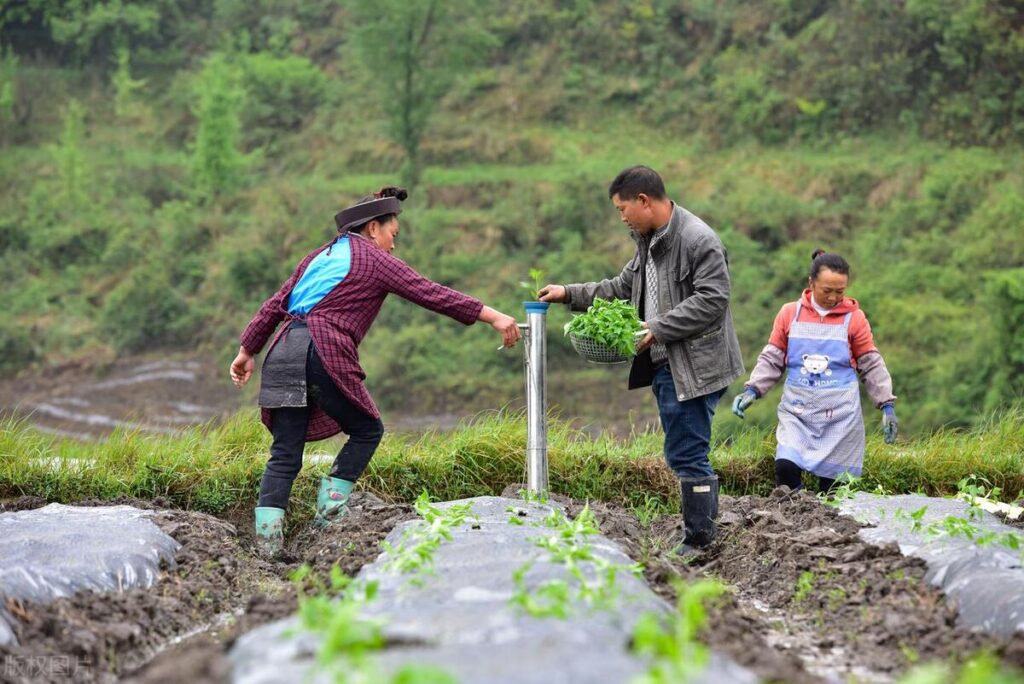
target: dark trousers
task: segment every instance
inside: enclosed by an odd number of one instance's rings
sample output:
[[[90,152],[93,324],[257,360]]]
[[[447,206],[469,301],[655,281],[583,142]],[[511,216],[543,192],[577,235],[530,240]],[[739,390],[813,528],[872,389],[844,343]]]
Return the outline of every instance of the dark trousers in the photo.
[[[681,478],[694,478],[709,477],[715,474],[710,464],[709,456],[712,416],[725,389],[689,400],[679,401],[676,392],[668,364],[655,370],[651,388],[656,398],[665,438],[664,452],[667,465]]]
[[[776,486],[786,485],[793,490],[802,489],[802,475],[804,471],[795,463],[786,459],[776,459],[775,463],[776,475]],[[835,479],[818,476],[819,486],[820,491],[826,493],[831,491],[836,483]]]
[[[305,439],[311,407],[317,406],[338,423],[349,438],[336,457],[330,472],[330,476],[355,482],[366,468],[383,436],[383,425],[379,418],[369,416],[349,401],[337,387],[324,368],[315,348],[311,343],[307,357],[306,371],[307,389],[307,407],[272,408],[271,429],[273,441],[270,451],[271,455],[262,479],[258,506],[286,508],[292,485],[302,467]]]

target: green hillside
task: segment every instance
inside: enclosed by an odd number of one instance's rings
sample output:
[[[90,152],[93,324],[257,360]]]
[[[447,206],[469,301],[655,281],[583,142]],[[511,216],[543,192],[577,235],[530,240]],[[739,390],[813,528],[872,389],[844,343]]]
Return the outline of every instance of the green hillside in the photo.
[[[0,5],[0,248],[5,314],[0,319],[0,372],[10,376],[70,360],[96,362],[131,353],[197,348],[230,361],[243,326],[307,251],[329,239],[336,210],[386,182],[412,185],[396,253],[421,272],[519,316],[528,269],[541,268],[557,283],[616,274],[633,247],[604,192],[613,174],[629,164],[645,163],[662,171],[671,196],[718,229],[731,254],[734,315],[749,370],[781,305],[799,296],[815,246],[845,254],[854,268],[850,294],[861,301],[894,377],[902,424],[911,431],[974,424],[991,411],[1023,403],[1024,364],[1024,16],[1013,3],[981,0],[817,1],[480,2],[159,0],[81,0],[63,3],[32,1]],[[520,366],[494,351],[496,336],[390,301],[361,350],[370,388],[384,408],[426,411],[507,398],[507,386],[521,386]],[[587,368],[557,333],[568,314],[552,313],[549,365],[563,387],[609,387],[591,399],[603,403],[624,385],[624,371]],[[772,422],[774,401],[754,405],[747,422]],[[735,430],[740,421],[719,415],[720,429]]]

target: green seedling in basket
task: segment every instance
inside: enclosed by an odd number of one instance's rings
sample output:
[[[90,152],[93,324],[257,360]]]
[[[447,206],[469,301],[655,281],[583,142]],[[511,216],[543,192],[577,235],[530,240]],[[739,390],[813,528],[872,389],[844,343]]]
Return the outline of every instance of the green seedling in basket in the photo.
[[[587,338],[625,357],[632,357],[635,353],[637,338],[643,329],[635,308],[628,301],[616,299],[611,301],[596,297],[593,303],[584,314],[574,317],[565,327],[565,334],[573,333],[578,336]]]

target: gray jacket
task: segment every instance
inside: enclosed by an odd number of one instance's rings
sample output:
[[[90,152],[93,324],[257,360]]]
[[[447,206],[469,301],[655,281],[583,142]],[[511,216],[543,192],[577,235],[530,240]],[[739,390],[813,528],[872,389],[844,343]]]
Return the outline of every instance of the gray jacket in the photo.
[[[665,235],[654,246],[652,253],[657,268],[659,305],[663,313],[648,320],[648,326],[657,341],[665,343],[677,396],[682,401],[712,393],[724,388],[745,373],[738,342],[729,307],[730,280],[726,250],[715,232],[698,217],[676,204]],[[617,277],[597,282],[567,285],[568,303],[573,311],[585,311],[596,297],[629,300],[641,312],[643,304],[643,285],[648,247],[647,240],[631,235],[637,243],[636,254]],[[649,386],[654,378],[649,351],[634,358],[629,379],[629,389]]]

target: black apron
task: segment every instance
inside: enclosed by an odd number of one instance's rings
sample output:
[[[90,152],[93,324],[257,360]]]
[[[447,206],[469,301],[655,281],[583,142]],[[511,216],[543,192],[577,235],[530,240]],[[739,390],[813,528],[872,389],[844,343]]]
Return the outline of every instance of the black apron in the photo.
[[[305,321],[293,320],[281,337],[272,348],[265,360],[262,368],[259,406],[263,408],[303,407],[307,406],[306,366],[311,340]]]

